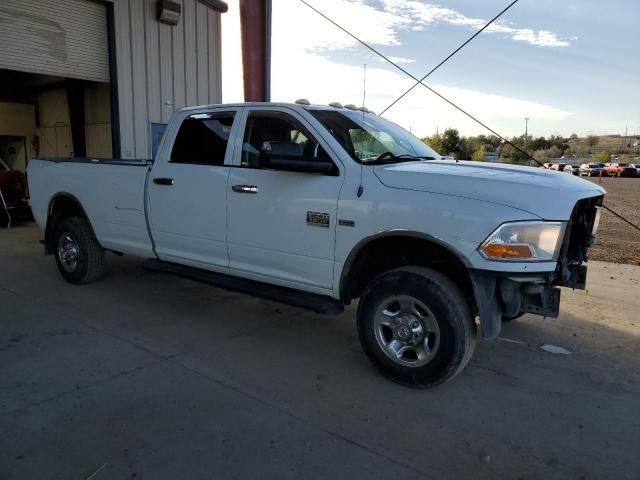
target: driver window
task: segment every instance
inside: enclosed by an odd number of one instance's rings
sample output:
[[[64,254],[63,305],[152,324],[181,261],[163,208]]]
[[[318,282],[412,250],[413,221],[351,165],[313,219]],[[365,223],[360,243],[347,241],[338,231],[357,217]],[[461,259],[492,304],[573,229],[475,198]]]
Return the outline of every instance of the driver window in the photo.
[[[314,139],[301,123],[292,116],[283,112],[270,112],[258,111],[250,113],[247,120],[243,142],[241,166],[249,168],[264,169],[278,169],[271,166],[269,160],[274,157],[296,159],[313,161],[319,159],[330,160],[329,156],[319,143]]]

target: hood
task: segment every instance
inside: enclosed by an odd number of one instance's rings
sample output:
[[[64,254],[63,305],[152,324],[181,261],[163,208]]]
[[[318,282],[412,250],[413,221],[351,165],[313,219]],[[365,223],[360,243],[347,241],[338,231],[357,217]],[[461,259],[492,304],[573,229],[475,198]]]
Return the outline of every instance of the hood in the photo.
[[[604,195],[606,191],[596,184],[567,173],[531,167],[466,161],[433,160],[420,162],[408,162],[374,167],[374,173],[383,184],[392,188],[407,189],[468,198],[513,207],[533,214],[547,220],[567,220],[570,216],[575,203],[582,198]]]

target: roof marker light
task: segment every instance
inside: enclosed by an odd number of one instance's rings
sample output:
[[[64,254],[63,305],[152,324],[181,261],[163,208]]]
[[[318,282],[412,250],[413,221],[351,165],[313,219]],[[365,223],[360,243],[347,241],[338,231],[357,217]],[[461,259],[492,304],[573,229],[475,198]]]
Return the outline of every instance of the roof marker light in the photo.
[[[303,105],[310,105],[310,101],[304,98],[300,98],[295,101],[296,104]]]
[[[332,102],[328,104],[330,105],[329,106],[336,108],[343,108],[343,105],[339,102]]]

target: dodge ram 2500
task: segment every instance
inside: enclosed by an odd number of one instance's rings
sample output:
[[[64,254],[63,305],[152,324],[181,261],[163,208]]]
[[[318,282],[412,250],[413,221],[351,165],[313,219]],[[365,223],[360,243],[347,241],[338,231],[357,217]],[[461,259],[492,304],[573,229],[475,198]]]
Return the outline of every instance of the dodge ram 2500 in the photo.
[[[54,255],[61,275],[71,283],[82,284],[97,280],[102,275],[105,250],[144,257],[153,268],[323,312],[337,312],[357,298],[357,329],[364,351],[378,369],[393,380],[410,386],[431,387],[445,382],[461,371],[470,359],[478,337],[496,338],[504,321],[528,313],[557,318],[561,287],[585,288],[587,251],[597,230],[604,189],[578,177],[522,166],[446,160],[402,128],[369,112],[330,106],[260,103],[206,106],[182,109],[174,114],[154,161],[75,159],[32,160],[28,167],[32,209],[38,224],[44,228],[45,253]]]

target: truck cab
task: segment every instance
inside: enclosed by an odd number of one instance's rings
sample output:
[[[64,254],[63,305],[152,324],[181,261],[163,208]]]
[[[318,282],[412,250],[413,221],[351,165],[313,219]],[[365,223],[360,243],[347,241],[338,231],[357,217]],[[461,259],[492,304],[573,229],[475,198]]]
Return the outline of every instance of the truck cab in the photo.
[[[160,269],[320,311],[341,311],[343,306],[358,300],[357,325],[362,347],[375,366],[391,379],[410,386],[431,387],[447,381],[462,370],[471,357],[478,335],[488,339],[499,335],[501,321],[527,313],[553,317],[559,315],[560,287],[585,288],[587,251],[595,235],[604,189],[580,178],[529,167],[446,160],[404,129],[364,109],[304,104],[255,103],[193,107],[177,111],[167,129],[154,162],[87,159],[34,160],[30,164],[31,200],[36,220],[45,230],[45,252],[54,254],[62,276],[72,283],[87,283],[100,278],[105,250],[148,258]]]

